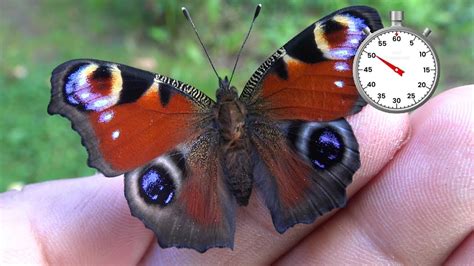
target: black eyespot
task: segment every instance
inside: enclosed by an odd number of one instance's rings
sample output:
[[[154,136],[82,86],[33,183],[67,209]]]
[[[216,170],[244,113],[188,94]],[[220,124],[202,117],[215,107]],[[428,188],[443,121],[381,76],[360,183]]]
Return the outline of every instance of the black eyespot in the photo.
[[[117,65],[117,67],[120,71],[122,80],[122,89],[120,95],[119,104],[131,103],[136,101],[150,88],[154,81],[155,75],[152,73],[140,70],[130,67],[122,65]]]
[[[288,78],[288,73],[287,66],[283,59],[278,59],[274,64],[272,70],[282,79],[287,80]]]
[[[112,78],[112,74],[108,66],[102,65],[101,65],[93,72],[92,77],[93,80],[108,80]]]
[[[345,30],[343,29],[347,28],[340,23],[333,20],[329,20],[325,22],[324,26],[324,30],[325,34],[330,34],[335,32]]]
[[[310,142],[308,146],[308,155],[314,167],[318,169],[326,169],[331,166],[341,161],[345,147],[343,141],[341,137],[337,132],[330,128],[323,128],[315,130],[310,137]]]
[[[139,184],[140,193],[143,198],[147,203],[161,205],[159,206],[164,207],[171,203],[175,196],[176,191],[176,187],[172,179],[167,171],[161,167],[155,166],[148,169],[138,180]]]
[[[160,102],[163,107],[165,107],[169,104],[172,94],[175,89],[175,88],[168,84],[164,83],[160,83],[159,86],[159,90]]]
[[[307,36],[314,36],[314,32],[315,24],[307,28],[301,33],[296,36],[291,42],[287,43],[284,47],[286,50],[288,55],[301,61],[307,63],[315,63],[320,62],[326,60],[323,55],[322,51],[318,48],[314,38],[310,38]]]

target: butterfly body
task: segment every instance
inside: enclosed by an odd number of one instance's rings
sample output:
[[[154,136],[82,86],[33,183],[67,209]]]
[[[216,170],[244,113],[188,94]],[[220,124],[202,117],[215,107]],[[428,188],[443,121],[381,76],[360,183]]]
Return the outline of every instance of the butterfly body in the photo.
[[[220,79],[215,101],[194,87],[168,77],[116,63],[91,59],[82,59],[65,62],[54,70],[51,78],[52,90],[48,113],[63,115],[72,121],[72,126],[81,136],[83,144],[89,153],[88,164],[108,176],[125,175],[125,193],[132,215],[142,220],[145,226],[153,230],[161,247],[186,247],[202,252],[214,247],[233,247],[234,243],[236,207],[247,205],[252,191],[256,191],[270,212],[275,229],[280,233],[299,223],[310,223],[332,209],[346,205],[346,189],[360,165],[359,147],[351,127],[343,117],[359,112],[365,103],[358,94],[353,81],[351,64],[357,48],[365,37],[363,29],[367,27],[373,32],[382,27],[379,15],[373,8],[360,6],[341,9],[312,24],[269,57],[252,75],[240,95],[227,79]]]
[[[247,205],[252,190],[253,182],[253,167],[251,159],[251,148],[250,141],[248,137],[247,116],[247,110],[245,105],[239,99],[237,89],[233,86],[231,86],[227,77],[219,81],[220,86],[216,92],[216,103],[213,110],[215,123],[219,136],[219,157],[228,187],[239,205]]]

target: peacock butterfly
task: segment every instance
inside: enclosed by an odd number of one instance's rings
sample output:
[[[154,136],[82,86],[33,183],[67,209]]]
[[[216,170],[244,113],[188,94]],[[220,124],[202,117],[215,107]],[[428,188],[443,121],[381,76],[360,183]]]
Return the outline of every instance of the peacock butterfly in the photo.
[[[275,229],[280,233],[299,223],[313,223],[316,218],[333,209],[344,206],[346,202],[346,189],[360,165],[358,144],[350,126],[344,118],[361,110],[365,103],[358,94],[352,76],[352,61],[358,47],[365,37],[363,30],[368,27],[372,33],[382,27],[378,13],[370,7],[357,6],[340,9],[312,24],[269,57],[251,76],[240,95],[227,77],[219,78],[215,101],[192,86],[168,77],[119,64],[91,59],[82,59],[65,62],[54,70],[51,78],[52,92],[48,110],[49,114],[59,114],[71,120],[73,129],[79,133],[88,152],[88,165],[110,177],[125,174],[125,195],[132,213],[154,232],[161,247],[191,248],[202,252],[214,247],[233,247],[234,242],[236,206],[246,206],[254,186],[270,211]],[[259,4],[254,17],[254,21],[260,10]],[[183,11],[194,27],[188,13]]]

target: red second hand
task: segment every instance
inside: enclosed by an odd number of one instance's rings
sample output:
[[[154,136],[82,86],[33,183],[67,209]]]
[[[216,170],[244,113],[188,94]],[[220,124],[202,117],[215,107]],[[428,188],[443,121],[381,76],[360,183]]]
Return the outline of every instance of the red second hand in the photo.
[[[403,75],[404,71],[397,67],[385,60],[378,56],[375,56],[379,59],[389,67],[395,72],[401,76]]]

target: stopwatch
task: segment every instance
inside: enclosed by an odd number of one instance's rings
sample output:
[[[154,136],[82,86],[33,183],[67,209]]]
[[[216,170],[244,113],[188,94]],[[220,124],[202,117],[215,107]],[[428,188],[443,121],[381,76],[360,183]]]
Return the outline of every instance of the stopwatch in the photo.
[[[403,11],[391,11],[392,26],[371,33],[368,27],[364,31],[367,36],[360,46],[356,54],[353,65],[354,81],[361,96],[370,104],[380,110],[393,113],[399,113],[411,111],[425,103],[435,91],[439,78],[439,61],[435,50],[427,39],[432,30],[427,28],[420,34],[402,25],[403,17]]]

